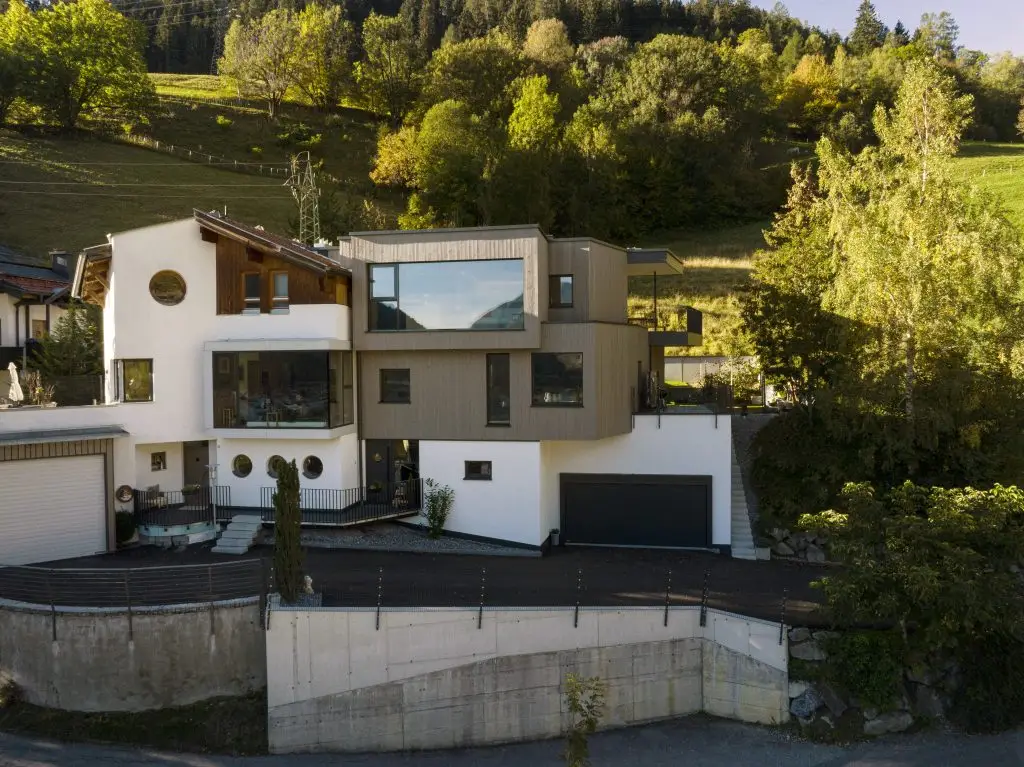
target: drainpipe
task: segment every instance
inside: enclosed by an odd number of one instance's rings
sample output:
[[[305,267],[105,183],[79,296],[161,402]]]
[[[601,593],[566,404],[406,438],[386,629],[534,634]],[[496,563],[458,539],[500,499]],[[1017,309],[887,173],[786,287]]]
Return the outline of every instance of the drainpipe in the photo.
[[[657,274],[656,270],[653,274],[653,297],[654,325],[653,330],[658,330],[658,322],[657,301],[658,297],[657,286]]]

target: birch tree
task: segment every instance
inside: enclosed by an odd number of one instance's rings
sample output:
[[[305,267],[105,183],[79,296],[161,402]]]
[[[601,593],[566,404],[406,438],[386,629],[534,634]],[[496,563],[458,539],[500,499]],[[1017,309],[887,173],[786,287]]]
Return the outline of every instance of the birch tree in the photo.
[[[224,55],[218,62],[218,71],[236,85],[241,94],[266,101],[270,119],[276,119],[281,104],[289,88],[296,84],[296,55],[299,45],[299,25],[291,11],[276,8],[261,17],[249,21],[233,20],[224,40]]]

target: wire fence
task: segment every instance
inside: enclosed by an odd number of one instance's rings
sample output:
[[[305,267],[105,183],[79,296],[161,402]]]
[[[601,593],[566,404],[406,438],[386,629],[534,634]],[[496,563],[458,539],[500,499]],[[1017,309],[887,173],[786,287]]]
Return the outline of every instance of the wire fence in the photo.
[[[146,567],[106,568],[48,568],[29,566],[14,566],[0,567],[0,599],[50,607],[53,611],[62,608],[120,608],[125,609],[190,604],[203,604],[228,600],[265,596],[270,579],[269,561],[251,558],[237,561],[209,564]]]
[[[221,169],[279,179],[283,182],[289,178],[292,172],[290,164],[242,161],[196,149],[182,146],[141,135],[127,134],[122,136],[118,136],[117,140],[174,156],[178,158],[201,164],[216,165]]]

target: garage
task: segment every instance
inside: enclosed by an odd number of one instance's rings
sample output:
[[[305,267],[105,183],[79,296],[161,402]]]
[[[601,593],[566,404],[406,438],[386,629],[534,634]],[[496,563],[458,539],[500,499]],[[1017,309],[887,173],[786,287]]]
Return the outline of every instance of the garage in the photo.
[[[712,530],[711,477],[631,474],[561,474],[560,479],[562,540],[567,544],[585,545],[675,548],[710,548]]]
[[[107,487],[104,454],[95,454],[0,461],[0,565],[15,565],[90,555],[107,550]]]

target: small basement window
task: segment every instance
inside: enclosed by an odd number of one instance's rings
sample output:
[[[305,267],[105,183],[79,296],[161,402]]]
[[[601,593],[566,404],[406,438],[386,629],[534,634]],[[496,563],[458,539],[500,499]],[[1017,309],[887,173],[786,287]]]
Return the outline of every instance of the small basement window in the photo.
[[[465,474],[464,479],[469,480],[492,480],[492,461],[465,461]]]
[[[305,458],[303,462],[303,475],[308,479],[317,479],[322,475],[324,467],[321,459],[316,456],[312,455]]]
[[[232,462],[232,471],[235,476],[241,478],[248,477],[251,472],[253,467],[251,459],[246,454],[240,454],[235,456]]]
[[[280,455],[272,455],[267,462],[267,474],[272,479],[277,479],[287,463]]]

